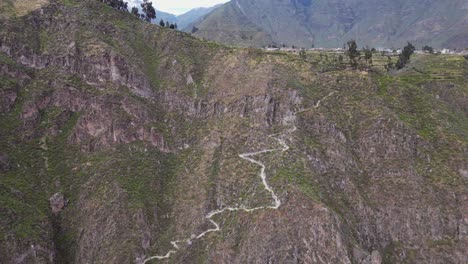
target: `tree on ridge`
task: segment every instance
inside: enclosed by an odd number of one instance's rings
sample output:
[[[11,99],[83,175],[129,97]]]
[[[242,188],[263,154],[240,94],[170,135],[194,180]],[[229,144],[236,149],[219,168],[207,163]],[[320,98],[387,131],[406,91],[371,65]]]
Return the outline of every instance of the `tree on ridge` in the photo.
[[[356,69],[358,65],[358,61],[360,58],[360,52],[359,52],[357,44],[355,40],[349,40],[347,43],[348,48],[346,52],[350,60],[350,63],[353,68]]]
[[[142,10],[144,14],[144,20],[148,22],[151,22],[151,20],[156,18],[156,12],[153,6],[152,7],[152,2],[150,2],[147,0],[143,0],[143,3],[141,4]]]

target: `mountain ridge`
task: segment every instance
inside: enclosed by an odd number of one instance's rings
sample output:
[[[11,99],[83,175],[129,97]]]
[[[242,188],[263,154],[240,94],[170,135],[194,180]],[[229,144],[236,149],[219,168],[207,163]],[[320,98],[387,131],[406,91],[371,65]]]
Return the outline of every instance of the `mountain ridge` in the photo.
[[[462,49],[468,47],[468,19],[466,2],[462,0],[445,0],[441,1],[429,0],[394,1],[390,2],[381,0],[357,0],[349,1],[339,0],[331,2],[319,0],[315,1],[290,1],[276,0],[272,1],[234,0],[229,2],[194,26],[198,29],[195,35],[231,45],[250,46],[262,46],[268,44],[295,46],[309,48],[313,45],[317,47],[336,48],[342,47],[347,40],[355,39],[363,46],[368,45],[372,47],[389,48],[395,48],[400,47],[408,41],[414,42],[417,46],[430,45],[439,48],[455,48]],[[251,38],[259,32],[252,34],[252,25],[256,25],[256,31],[263,32],[263,38],[258,40],[250,41],[245,38]]]
[[[203,17],[222,5],[223,4],[219,4],[209,7],[197,7],[190,10],[182,14],[178,15],[173,14],[156,9],[156,18],[151,22],[158,25],[161,19],[168,22],[172,24],[178,24],[178,29],[184,30],[190,25],[199,22]],[[129,5],[130,10],[133,5],[141,9],[140,4],[143,2],[140,0],[130,0]]]

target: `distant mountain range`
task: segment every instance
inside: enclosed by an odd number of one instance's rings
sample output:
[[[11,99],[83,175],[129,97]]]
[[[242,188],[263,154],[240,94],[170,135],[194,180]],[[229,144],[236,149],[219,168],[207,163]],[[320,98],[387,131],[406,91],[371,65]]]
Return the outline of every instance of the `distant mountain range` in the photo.
[[[219,7],[223,4],[219,4],[212,7],[201,7],[195,8],[185,13],[180,15],[176,15],[162,11],[156,9],[156,19],[153,20],[152,23],[159,24],[160,20],[169,21],[169,23],[176,23],[179,29],[183,30],[187,28],[190,30],[192,29],[192,25],[201,21],[203,17],[211,12],[218,7]],[[140,10],[140,5],[142,2],[142,0],[132,0],[128,1],[130,8],[133,6],[137,6]]]
[[[161,19],[165,21],[169,21],[169,23],[177,23],[178,20],[176,15],[169,13],[158,10],[156,10],[156,19],[153,20],[152,23],[157,23],[158,25]]]
[[[205,16],[222,5],[223,4],[219,4],[212,7],[204,8],[206,7],[201,7],[193,9],[181,15],[177,16],[177,22],[179,26],[180,29],[192,29],[192,27],[189,27],[191,24],[198,23],[203,20],[204,16]]]
[[[468,48],[468,2],[464,0],[317,0],[233,0],[218,8],[193,25],[196,36],[236,46],[262,46],[270,44],[306,47],[342,47],[345,42],[350,39],[356,39],[360,45],[368,45],[374,47],[400,47],[408,41],[413,42],[417,47],[428,44],[440,48]]]

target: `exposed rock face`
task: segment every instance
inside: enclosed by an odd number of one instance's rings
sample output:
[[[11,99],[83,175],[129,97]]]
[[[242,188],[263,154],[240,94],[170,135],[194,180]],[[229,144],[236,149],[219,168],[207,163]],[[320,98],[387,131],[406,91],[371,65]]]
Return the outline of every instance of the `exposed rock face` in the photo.
[[[90,151],[103,147],[108,147],[114,144],[129,143],[136,141],[145,141],[158,148],[165,151],[165,143],[163,137],[151,123],[156,123],[156,120],[153,121],[143,109],[135,109],[131,104],[135,102],[127,98],[123,98],[123,101],[119,102],[119,98],[104,98],[94,102],[87,108],[87,113],[79,118],[74,131],[70,138],[70,143],[81,145],[85,150]],[[122,118],[121,114],[127,114],[130,118]]]
[[[60,212],[67,206],[69,201],[66,199],[65,198],[63,194],[59,192],[60,193],[56,193],[51,197],[49,198],[49,202],[51,209],[54,214],[56,214]]]
[[[272,197],[262,187],[258,166],[240,158],[238,154],[283,148],[274,137],[280,135],[290,148],[287,152],[267,151],[255,157],[266,166],[267,180],[282,202],[281,207],[251,212],[228,212],[215,216],[221,228],[190,244],[180,243],[180,249],[167,263],[467,263],[468,209],[466,146],[466,83],[466,65],[463,57],[421,56],[413,61],[417,67],[433,67],[424,74],[408,69],[391,76],[376,65],[373,73],[365,74],[347,69],[330,61],[303,60],[285,54],[265,54],[259,51],[227,48],[144,23],[124,12],[117,12],[98,1],[90,0],[65,5],[53,3],[26,16],[11,20],[0,20],[0,210],[6,214],[0,220],[0,263],[140,263],[149,256],[165,254],[171,249],[170,241],[186,238],[214,227],[206,218],[207,212],[232,206],[250,208],[270,206]]]
[[[28,250],[14,257],[11,263],[17,264],[26,263],[54,263],[54,259],[55,255],[54,251],[50,250],[51,249],[44,248],[40,245],[31,244]]]
[[[219,247],[217,253],[213,253],[213,262],[220,263],[317,263],[322,262],[345,263],[352,263],[348,252],[346,240],[342,233],[343,223],[328,209],[310,201],[304,197],[288,197],[287,204],[303,204],[299,207],[286,205],[278,212],[270,212],[263,214],[252,223],[248,216],[243,215],[241,225],[248,225],[249,232],[241,242],[239,255],[234,252],[227,256],[222,254],[223,243]],[[283,228],[285,226],[294,226],[299,227],[294,229]],[[235,241],[227,241],[223,244],[231,243]]]

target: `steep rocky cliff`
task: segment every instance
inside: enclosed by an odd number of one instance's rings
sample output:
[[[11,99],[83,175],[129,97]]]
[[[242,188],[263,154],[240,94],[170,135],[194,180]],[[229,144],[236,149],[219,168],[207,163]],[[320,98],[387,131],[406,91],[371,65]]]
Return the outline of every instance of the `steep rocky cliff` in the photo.
[[[178,245],[178,250],[167,259],[147,261],[156,263],[466,263],[468,242],[467,92],[467,64],[464,57],[424,55],[414,58],[407,69],[390,75],[376,65],[371,72],[349,70],[330,54],[309,54],[306,60],[296,55],[230,48],[193,38],[186,34],[144,23],[128,14],[116,11],[98,1],[61,0],[41,5],[24,15],[10,11],[0,22],[0,263],[140,263],[152,256],[162,256],[174,248],[171,241],[188,239],[215,227],[205,216],[211,211],[226,208],[263,208],[255,211],[226,211],[210,218],[220,225],[220,230]],[[266,180],[282,204],[275,211],[272,196],[259,177],[260,163],[265,165]],[[238,155],[256,152],[255,163]]]

